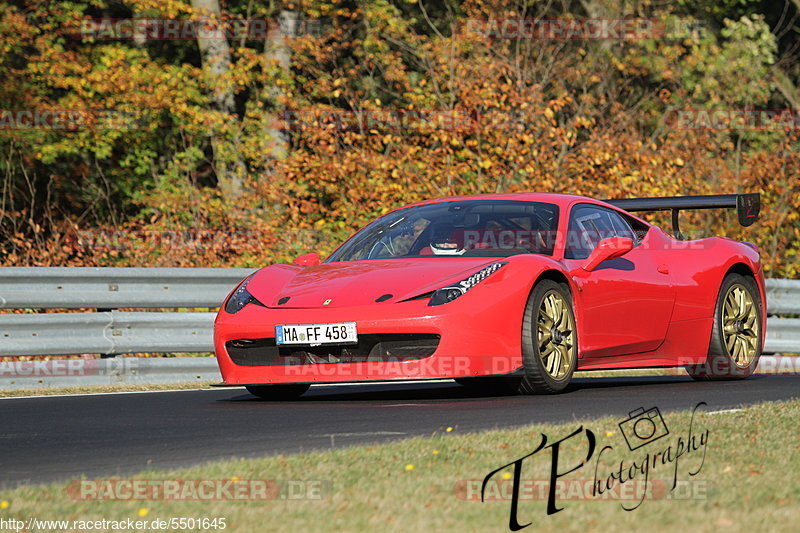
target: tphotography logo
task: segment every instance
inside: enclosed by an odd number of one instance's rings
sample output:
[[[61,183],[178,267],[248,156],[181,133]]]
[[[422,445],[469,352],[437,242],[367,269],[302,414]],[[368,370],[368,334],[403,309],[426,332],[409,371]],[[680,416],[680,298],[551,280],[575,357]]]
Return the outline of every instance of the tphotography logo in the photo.
[[[629,418],[619,423],[620,430],[630,450],[633,451],[643,446],[668,435],[669,432],[658,408],[654,407],[646,411],[643,407],[629,413]]]
[[[565,437],[552,441],[544,433],[533,451],[490,472],[480,484],[480,502],[506,500],[510,502],[509,529],[514,532],[527,527],[534,522],[520,523],[520,500],[546,500],[546,514],[551,515],[565,510],[564,500],[617,501],[625,511],[635,511],[648,499],[706,499],[706,485],[679,479],[680,465],[684,465],[689,477],[694,478],[702,470],[708,445],[709,429],[698,429],[697,412],[706,402],[699,402],[692,411],[687,432],[665,439],[670,433],[658,407],[637,408],[618,424],[627,446],[627,452],[610,444],[603,445],[594,431],[581,426]],[[523,464],[539,453],[550,451],[550,478],[544,482],[523,477]],[[581,471],[588,464],[592,475],[590,483],[570,478],[570,474]],[[469,488],[478,489],[475,484],[466,483],[463,488],[458,485],[456,494],[465,494],[464,499],[471,500]],[[690,457],[696,458],[687,469],[685,461]],[[666,474],[666,479],[653,479],[662,472]],[[623,456],[630,452],[636,452],[632,458]],[[614,432],[606,432],[607,437],[613,436]],[[651,446],[658,441],[660,445]]]

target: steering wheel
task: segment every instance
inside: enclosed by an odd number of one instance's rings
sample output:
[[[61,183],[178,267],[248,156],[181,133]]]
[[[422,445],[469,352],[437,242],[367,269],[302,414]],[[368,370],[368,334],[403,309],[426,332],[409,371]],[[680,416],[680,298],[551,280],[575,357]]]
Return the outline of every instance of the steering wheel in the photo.
[[[390,257],[394,257],[396,255],[393,247],[390,242],[392,241],[386,242],[384,237],[377,241],[372,247],[366,259],[373,259],[377,255],[376,252],[380,250],[379,246],[381,246],[388,252]]]

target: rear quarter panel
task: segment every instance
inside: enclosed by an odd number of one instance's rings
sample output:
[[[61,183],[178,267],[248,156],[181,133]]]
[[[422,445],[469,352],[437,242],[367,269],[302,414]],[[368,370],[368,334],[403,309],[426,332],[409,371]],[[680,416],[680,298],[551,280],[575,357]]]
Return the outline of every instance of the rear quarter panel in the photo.
[[[763,308],[766,309],[763,275],[759,254],[756,250],[746,244],[725,237],[715,237],[690,241],[678,241],[671,238],[670,249],[661,252],[663,258],[670,268],[672,279],[676,286],[676,299],[672,322],[705,318],[712,319],[720,287],[726,274],[733,270],[749,271],[755,278],[758,284]]]

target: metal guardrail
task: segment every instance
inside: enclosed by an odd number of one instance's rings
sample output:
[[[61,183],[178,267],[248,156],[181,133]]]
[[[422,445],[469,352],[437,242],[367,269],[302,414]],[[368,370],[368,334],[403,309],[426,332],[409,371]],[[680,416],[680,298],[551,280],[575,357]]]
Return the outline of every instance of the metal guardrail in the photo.
[[[104,309],[135,308],[174,308],[217,307],[237,283],[255,270],[244,268],[126,268],[92,267],[4,267],[0,269],[0,308],[63,309],[95,308]]]
[[[15,389],[36,389],[44,387],[71,387],[102,386],[128,384],[171,384],[192,382],[199,384],[219,382],[221,377],[216,359],[211,357],[180,357],[152,358],[121,357],[117,358],[103,358],[59,359],[28,361],[20,361],[0,360],[0,390]]]
[[[768,317],[767,334],[764,351],[767,353],[800,353],[800,319]]]
[[[129,353],[164,352],[213,352],[212,332],[214,313],[166,312],[119,312],[114,309],[143,308],[161,309],[182,308],[217,308],[237,283],[255,270],[242,268],[115,268],[69,267],[41,268],[10,267],[0,269],[0,308],[21,309],[96,309],[102,312],[33,314],[0,314],[0,356],[18,356],[89,354],[115,355]]]
[[[183,308],[217,307],[237,283],[254,270],[250,269],[192,268],[36,268],[0,268],[0,307],[10,308],[55,309]],[[213,352],[212,335],[214,313],[169,312],[128,312],[108,311],[87,313],[21,314],[0,314],[0,356],[92,354],[114,355],[128,353],[161,352]],[[766,353],[800,353],[800,319],[773,316],[800,314],[800,280],[769,279],[767,283],[768,315]]]
[[[768,314],[773,315],[800,315],[800,280],[774,279],[766,279],[766,286]]]
[[[164,352],[213,352],[212,332],[214,313],[187,312],[183,313],[161,312],[120,312],[112,311],[94,313],[26,314],[0,315],[0,356],[27,355],[33,356],[50,355],[92,354],[115,355],[129,353]]]
[[[765,343],[764,351],[768,353],[800,353],[800,319],[782,317],[778,315],[800,315],[800,280],[772,279],[766,279],[767,310],[768,315],[767,336]]]

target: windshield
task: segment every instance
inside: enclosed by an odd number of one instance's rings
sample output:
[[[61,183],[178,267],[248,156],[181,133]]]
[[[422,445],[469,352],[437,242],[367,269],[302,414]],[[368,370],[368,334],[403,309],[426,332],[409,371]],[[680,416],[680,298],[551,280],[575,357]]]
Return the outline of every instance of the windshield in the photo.
[[[331,255],[326,262],[400,258],[429,258],[458,256],[473,257],[502,257],[524,253],[552,255],[558,221],[558,206],[548,203],[506,200],[462,200],[423,205],[400,209],[375,220],[353,236]]]

